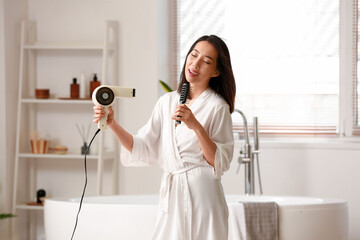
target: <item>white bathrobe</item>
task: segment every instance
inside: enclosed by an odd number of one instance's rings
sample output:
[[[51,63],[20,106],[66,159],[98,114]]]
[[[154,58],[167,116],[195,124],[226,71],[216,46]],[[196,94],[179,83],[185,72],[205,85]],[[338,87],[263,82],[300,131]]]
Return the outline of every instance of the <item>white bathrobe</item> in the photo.
[[[224,99],[209,88],[202,93],[193,103],[190,108],[196,118],[202,125],[217,147],[215,157],[215,169],[207,163],[202,153],[196,134],[183,123],[175,127],[175,121],[171,119],[179,100],[179,95],[176,91],[162,95],[156,104],[151,117],[144,127],[139,130],[138,134],[133,136],[134,140],[132,154],[128,154],[121,162],[126,166],[143,166],[158,163],[164,172],[160,190],[160,204],[158,222],[152,238],[154,240],[226,240],[228,235],[228,211],[220,179],[224,171],[228,170],[232,159],[234,146],[231,116],[228,105]]]

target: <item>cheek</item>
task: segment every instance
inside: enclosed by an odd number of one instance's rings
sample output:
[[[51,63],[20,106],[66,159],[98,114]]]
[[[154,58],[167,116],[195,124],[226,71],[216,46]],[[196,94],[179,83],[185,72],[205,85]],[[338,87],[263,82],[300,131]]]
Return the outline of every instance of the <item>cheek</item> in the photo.
[[[209,76],[210,75],[211,76],[217,72],[215,71],[217,71],[215,67],[211,66],[208,66],[210,67],[206,69],[206,70]]]
[[[185,64],[187,67],[190,63],[191,65],[191,62],[190,55],[186,58]]]

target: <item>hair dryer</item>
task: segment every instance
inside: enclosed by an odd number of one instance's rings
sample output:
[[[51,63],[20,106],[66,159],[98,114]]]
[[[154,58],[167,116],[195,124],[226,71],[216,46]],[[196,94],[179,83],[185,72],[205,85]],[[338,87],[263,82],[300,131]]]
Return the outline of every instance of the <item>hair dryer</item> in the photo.
[[[114,103],[115,99],[115,98],[122,97],[131,98],[135,97],[135,90],[134,88],[130,88],[115,86],[111,86],[104,85],[97,87],[93,92],[92,96],[92,100],[96,106],[97,105],[102,106],[105,112],[105,116],[98,122],[98,128],[102,130],[107,129],[107,124],[106,126],[107,121],[108,111],[109,107]]]

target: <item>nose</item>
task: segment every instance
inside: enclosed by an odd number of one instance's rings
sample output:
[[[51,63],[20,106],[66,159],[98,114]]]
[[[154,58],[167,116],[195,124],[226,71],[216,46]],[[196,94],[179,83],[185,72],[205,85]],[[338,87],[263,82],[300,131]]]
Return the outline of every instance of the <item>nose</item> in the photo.
[[[199,67],[199,63],[200,59],[199,58],[195,58],[197,59],[194,59],[192,63],[192,67],[194,67],[196,69],[200,68]]]

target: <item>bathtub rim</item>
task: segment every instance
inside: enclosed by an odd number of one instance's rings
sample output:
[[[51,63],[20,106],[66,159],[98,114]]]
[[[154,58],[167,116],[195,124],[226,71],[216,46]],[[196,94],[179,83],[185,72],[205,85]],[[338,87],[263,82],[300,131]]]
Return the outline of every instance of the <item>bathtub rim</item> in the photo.
[[[276,202],[279,207],[283,209],[285,208],[288,209],[294,208],[295,209],[301,208],[302,209],[312,209],[316,208],[320,209],[333,208],[348,208],[347,201],[343,199],[318,197],[298,196],[267,195],[249,195],[233,194],[229,194],[225,196],[228,204],[235,204],[241,202]],[[83,204],[92,205],[102,205],[100,204],[111,205],[158,205],[159,203],[159,196],[154,194],[149,195],[115,195],[93,196],[86,196],[84,199]],[[57,198],[49,198],[45,199],[45,206],[47,202],[61,202],[65,203],[78,204],[80,200],[80,197],[59,197]],[[93,201],[95,199],[106,199],[111,201],[103,201],[99,202]],[[120,202],[112,201],[119,198],[123,201]],[[262,201],[255,201],[262,198]],[[305,200],[305,202],[301,202],[301,200]],[[245,197],[245,200],[240,199]]]

